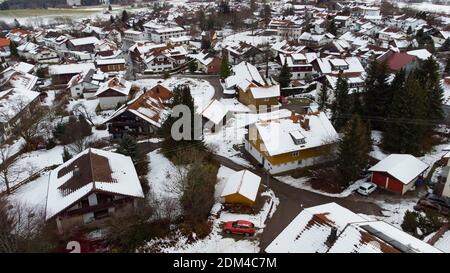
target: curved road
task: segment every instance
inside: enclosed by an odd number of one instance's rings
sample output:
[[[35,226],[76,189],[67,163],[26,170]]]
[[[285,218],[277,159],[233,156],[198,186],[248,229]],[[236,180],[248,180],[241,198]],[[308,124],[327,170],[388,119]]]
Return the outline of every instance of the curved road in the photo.
[[[278,180],[270,176],[269,181],[269,188],[274,191],[280,202],[275,212],[271,218],[267,220],[266,225],[261,237],[260,244],[261,251],[263,251],[275,238],[298,214],[304,208],[319,205],[331,202],[337,203],[357,213],[362,213],[370,215],[381,215],[381,208],[376,204],[361,200],[357,200],[351,197],[341,198],[330,197],[293,187]],[[241,170],[246,168],[224,157],[215,155],[215,158],[223,165],[234,170]],[[253,169],[251,170],[262,177],[262,183],[267,184],[267,174],[261,170]]]

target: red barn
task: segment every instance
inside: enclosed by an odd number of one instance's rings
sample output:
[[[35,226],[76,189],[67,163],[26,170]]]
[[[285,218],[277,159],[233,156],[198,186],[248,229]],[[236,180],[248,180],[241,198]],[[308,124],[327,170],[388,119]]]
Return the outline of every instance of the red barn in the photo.
[[[372,174],[371,180],[379,187],[395,193],[403,194],[414,186],[418,178],[421,178],[424,173],[429,166],[412,155],[406,154],[391,154],[369,169]]]

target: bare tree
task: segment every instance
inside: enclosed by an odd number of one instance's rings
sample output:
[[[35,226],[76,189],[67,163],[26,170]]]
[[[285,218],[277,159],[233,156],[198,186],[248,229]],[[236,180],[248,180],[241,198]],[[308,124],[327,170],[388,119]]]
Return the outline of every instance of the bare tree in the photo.
[[[47,242],[44,240],[42,235],[44,230],[45,223],[45,219],[43,210],[29,207],[19,204],[9,204],[5,198],[0,198],[0,253],[31,252],[39,252],[48,250],[45,246]]]
[[[0,111],[0,118],[9,123],[12,128],[11,131],[12,137],[18,138],[21,137],[25,140],[25,150],[32,150],[34,143],[36,137],[42,132],[43,128],[47,125],[46,120],[48,110],[40,105],[33,105],[21,95],[18,96],[12,97],[10,102],[8,103],[8,107],[3,107],[4,110]]]
[[[19,166],[15,157],[15,153],[11,146],[7,145],[2,145],[0,148],[0,158],[1,162],[0,167],[0,182],[5,185],[7,194],[11,194],[11,187],[16,183],[22,178],[24,177],[23,174],[31,174],[34,167],[28,163],[26,166]]]
[[[93,119],[93,113],[89,112],[89,111],[85,105],[86,104],[80,103],[79,103],[75,105],[74,106],[72,110],[74,114],[78,116],[81,115],[93,126],[95,126]]]
[[[77,138],[74,142],[69,145],[68,146],[69,150],[74,154],[76,154],[80,153],[89,147],[89,140],[86,138]]]

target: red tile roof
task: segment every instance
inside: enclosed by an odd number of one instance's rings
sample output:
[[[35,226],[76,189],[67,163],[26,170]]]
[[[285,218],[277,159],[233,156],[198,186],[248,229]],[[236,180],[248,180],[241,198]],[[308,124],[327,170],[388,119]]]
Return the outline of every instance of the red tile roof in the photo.
[[[416,60],[416,57],[403,52],[399,52],[401,53],[395,53],[391,56],[389,57],[387,62],[390,70],[397,71],[398,71],[408,64]]]
[[[10,40],[6,38],[0,38],[0,47],[5,47],[10,45]]]

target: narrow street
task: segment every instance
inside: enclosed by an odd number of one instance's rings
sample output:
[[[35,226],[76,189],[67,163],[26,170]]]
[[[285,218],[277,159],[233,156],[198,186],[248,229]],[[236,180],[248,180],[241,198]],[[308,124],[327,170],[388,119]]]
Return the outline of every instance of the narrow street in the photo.
[[[381,208],[376,204],[364,201],[360,199],[356,200],[351,196],[344,198],[338,198],[330,197],[311,192],[293,187],[282,182],[270,176],[269,181],[269,188],[274,191],[280,202],[272,218],[269,219],[267,223],[261,238],[260,245],[262,252],[267,246],[292,220],[304,208],[323,204],[331,202],[335,202],[357,213],[362,213],[370,215],[381,215]],[[215,155],[215,158],[223,165],[236,171],[244,169],[245,167],[235,163],[227,158]],[[261,176],[263,184],[267,185],[267,174],[258,170],[252,169],[252,172]]]

